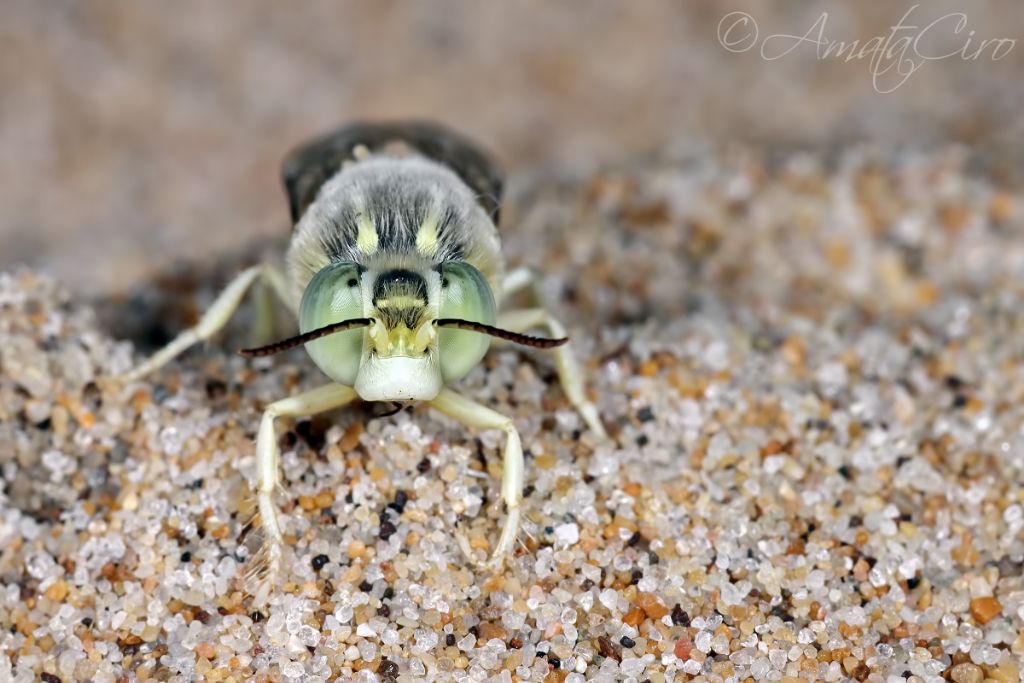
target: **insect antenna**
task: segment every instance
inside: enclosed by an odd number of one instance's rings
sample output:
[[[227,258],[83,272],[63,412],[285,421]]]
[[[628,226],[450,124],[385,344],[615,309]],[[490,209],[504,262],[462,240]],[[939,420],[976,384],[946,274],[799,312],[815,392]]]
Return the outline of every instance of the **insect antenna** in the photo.
[[[454,328],[482,333],[500,339],[526,346],[545,349],[554,348],[565,344],[570,340],[566,338],[542,338],[518,333],[477,322],[454,318],[444,318],[435,320],[435,326]]]
[[[368,318],[356,318],[330,324],[325,326],[296,336],[260,347],[239,350],[239,354],[246,357],[262,357],[286,351],[322,337],[356,328],[366,327],[372,324],[372,320]]]

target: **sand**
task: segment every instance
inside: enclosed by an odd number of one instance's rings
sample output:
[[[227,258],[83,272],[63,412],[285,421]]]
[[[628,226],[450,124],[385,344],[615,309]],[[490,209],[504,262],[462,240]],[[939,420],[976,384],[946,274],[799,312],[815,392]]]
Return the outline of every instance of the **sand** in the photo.
[[[110,379],[142,358],[142,341],[180,330],[245,257],[228,257],[217,271],[139,284],[136,301],[84,301],[44,274],[21,269],[0,274],[0,681],[208,680],[507,681],[836,680],[1017,681],[1024,649],[1024,372],[1023,197],[969,171],[961,149],[898,156],[853,149],[837,155],[702,153],[575,177],[520,180],[506,206],[505,247],[513,263],[539,267],[551,305],[568,324],[612,440],[601,443],[585,430],[558,387],[549,356],[507,348],[496,350],[460,384],[464,392],[514,417],[529,455],[522,541],[503,572],[484,571],[458,548],[461,535],[482,560],[500,529],[500,433],[469,431],[422,407],[387,417],[372,403],[311,419],[281,420],[284,518],[291,559],[269,604],[256,604],[241,577],[259,537],[241,534],[252,511],[253,439],[263,405],[325,381],[302,351],[254,362],[237,356],[248,311],[223,340],[191,351],[146,380],[125,384]]]

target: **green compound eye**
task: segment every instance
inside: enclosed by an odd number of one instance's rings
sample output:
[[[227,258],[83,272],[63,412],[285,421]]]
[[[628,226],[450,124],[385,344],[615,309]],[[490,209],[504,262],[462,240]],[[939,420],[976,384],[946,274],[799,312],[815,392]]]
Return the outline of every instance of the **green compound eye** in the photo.
[[[474,267],[464,262],[448,262],[441,266],[442,287],[439,318],[456,318],[493,325],[496,319],[496,306],[488,283],[481,273]],[[490,337],[476,332],[449,328],[443,328],[438,331],[438,348],[443,379],[446,384],[460,379],[479,363],[489,347]]]
[[[299,310],[299,328],[301,334],[329,324],[364,316],[359,269],[353,262],[341,262],[329,265],[318,272],[308,284],[303,294]],[[328,336],[306,343],[305,348],[318,367],[331,379],[348,387],[354,384],[361,361],[364,329],[354,329]]]

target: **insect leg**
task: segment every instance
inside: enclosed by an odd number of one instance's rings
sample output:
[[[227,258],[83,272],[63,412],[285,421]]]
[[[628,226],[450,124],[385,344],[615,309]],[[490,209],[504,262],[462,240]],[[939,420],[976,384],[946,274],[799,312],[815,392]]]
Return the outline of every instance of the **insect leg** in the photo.
[[[297,304],[292,295],[286,275],[279,266],[271,263],[263,263],[261,275],[263,280],[276,295],[279,301],[285,305],[293,314],[297,315]]]
[[[250,577],[272,581],[279,571],[283,550],[283,539],[278,517],[278,510],[271,497],[279,484],[278,443],[274,425],[276,417],[291,417],[315,414],[345,405],[357,397],[356,392],[352,388],[337,384],[329,384],[295,396],[276,401],[265,408],[260,424],[256,444],[256,490],[259,514],[265,536],[264,544],[255,558],[249,572]]]
[[[467,426],[485,429],[500,429],[506,432],[506,443],[504,449],[501,492],[507,508],[507,517],[497,544],[492,555],[492,561],[497,564],[502,562],[505,556],[510,552],[518,533],[521,512],[520,507],[524,477],[524,465],[522,448],[519,434],[511,419],[445,387],[438,396],[429,403],[431,407]]]
[[[536,290],[536,277],[533,271],[527,267],[520,267],[506,273],[501,283],[501,291],[502,299],[528,287],[533,289],[534,298],[539,299],[539,294]]]
[[[584,387],[583,373],[572,350],[572,342],[552,349],[555,356],[556,366],[562,388],[570,402],[580,414],[590,429],[601,438],[606,438],[606,433],[596,408],[587,398]],[[564,326],[543,308],[514,309],[498,315],[497,326],[516,332],[523,332],[532,328],[541,327],[545,328],[550,336],[558,338],[567,336]]]
[[[278,266],[265,262],[254,293],[254,304],[255,314],[250,336],[249,346],[254,347],[262,346],[281,336],[276,302],[284,303],[293,317],[297,317],[297,311],[284,274]]]
[[[181,332],[178,336],[152,356],[121,377],[126,381],[134,381],[158,369],[182,353],[195,343],[209,339],[223,329],[237,309],[248,290],[259,277],[266,278],[274,290],[286,298],[283,282],[279,291],[275,281],[282,278],[278,275],[273,275],[271,266],[257,265],[244,270],[232,280],[218,296],[196,325]]]

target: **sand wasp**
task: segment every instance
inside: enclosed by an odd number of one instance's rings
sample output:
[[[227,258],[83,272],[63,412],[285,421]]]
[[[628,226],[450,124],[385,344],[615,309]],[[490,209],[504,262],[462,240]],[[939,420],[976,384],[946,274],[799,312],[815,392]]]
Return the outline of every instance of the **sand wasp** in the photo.
[[[450,388],[483,359],[492,338],[553,350],[563,390],[591,430],[601,437],[605,434],[595,406],[586,398],[582,374],[561,324],[541,306],[499,312],[499,303],[513,293],[528,289],[539,304],[534,277],[528,269],[505,270],[498,229],[503,176],[489,158],[468,140],[435,124],[409,122],[349,125],[296,149],[283,163],[283,177],[294,227],[283,270],[268,264],[249,267],[232,280],[196,324],[125,376],[133,380],[156,370],[195,343],[208,339],[226,325],[250,287],[261,278],[298,319],[298,336],[241,353],[247,356],[269,355],[302,345],[330,381],[321,387],[271,403],[264,409],[256,441],[258,518],[266,540],[250,569],[261,580],[278,575],[284,551],[280,515],[272,496],[280,484],[275,418],[306,416],[337,408],[358,398],[367,401],[422,401],[467,426],[505,431],[501,493],[508,513],[491,559],[499,565],[517,539],[525,467],[519,434],[512,420]],[[523,334],[534,328],[546,329],[547,338]]]

